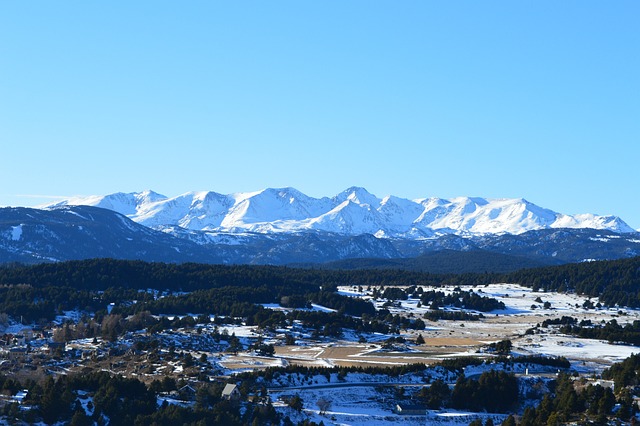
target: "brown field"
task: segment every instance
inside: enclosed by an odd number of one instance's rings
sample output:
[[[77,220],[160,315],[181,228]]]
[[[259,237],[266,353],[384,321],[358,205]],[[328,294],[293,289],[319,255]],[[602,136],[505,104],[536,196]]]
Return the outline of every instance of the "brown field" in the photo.
[[[382,366],[401,365],[413,363],[420,363],[431,364],[439,361],[448,356],[457,356],[469,352],[483,344],[479,340],[461,337],[443,337],[431,339],[425,344],[414,348],[415,350],[410,352],[396,351],[383,352],[378,344],[359,344],[351,342],[341,342],[337,344],[310,346],[303,349],[296,346],[284,346],[276,347],[276,356],[280,357],[292,365],[319,366]]]
[[[425,347],[430,347],[434,346],[443,347],[453,347],[451,346],[459,347],[478,346],[486,343],[484,342],[472,337],[429,337],[425,339],[425,344],[420,346],[420,348]]]
[[[248,356],[228,356],[225,360],[219,361],[219,364],[225,368],[236,370],[248,369],[255,370],[261,370],[270,367],[282,366],[282,362],[277,358],[272,358],[256,356]]]

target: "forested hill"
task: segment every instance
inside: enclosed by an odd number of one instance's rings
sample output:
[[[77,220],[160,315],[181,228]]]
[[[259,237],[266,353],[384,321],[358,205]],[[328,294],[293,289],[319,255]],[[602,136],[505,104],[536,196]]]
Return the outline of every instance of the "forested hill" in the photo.
[[[561,264],[565,263],[549,257],[529,257],[512,255],[481,250],[474,250],[464,251],[444,249],[426,253],[420,256],[411,258],[381,259],[348,259],[329,262],[317,267],[328,269],[400,269],[417,272],[426,272],[439,274],[462,273],[480,273],[489,272],[506,273],[528,268],[534,268]]]
[[[330,270],[241,265],[233,266],[194,264],[172,264],[106,259],[97,259],[25,266],[7,266],[0,268],[0,285],[28,284],[37,287],[57,286],[88,290],[102,290],[114,287],[184,291],[231,286],[244,287],[274,287],[281,286],[322,287],[326,290],[338,285],[383,286],[422,285],[479,285],[502,282],[517,283],[537,289],[571,291],[594,297],[599,296],[602,302],[611,306],[616,304],[640,308],[640,257],[621,260],[589,262],[522,270],[506,274],[475,273],[455,274],[437,274],[391,270]]]
[[[73,261],[25,266],[7,266],[0,268],[0,285],[28,284],[36,287],[55,286],[91,290],[102,290],[113,287],[183,291],[230,286],[255,287],[259,286],[290,285],[334,287],[338,285],[384,286],[459,284],[461,276],[453,274],[442,275],[394,270],[361,270],[357,271],[306,269],[275,266],[229,265],[215,265],[188,263],[180,264],[155,263],[108,259],[93,259],[91,260]],[[473,274],[466,276],[465,282],[471,284],[482,284],[491,281],[488,275]]]

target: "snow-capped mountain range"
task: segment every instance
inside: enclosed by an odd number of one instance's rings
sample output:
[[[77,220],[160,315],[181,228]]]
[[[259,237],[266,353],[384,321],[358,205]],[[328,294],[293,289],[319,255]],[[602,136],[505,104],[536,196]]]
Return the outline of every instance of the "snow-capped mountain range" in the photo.
[[[84,205],[100,207],[118,212],[138,223],[154,229],[175,233],[177,228],[189,231],[202,231],[211,236],[218,234],[271,234],[313,232],[326,232],[350,236],[368,234],[381,238],[418,240],[449,234],[468,236],[495,234],[520,234],[528,231],[559,228],[587,228],[612,231],[618,233],[631,233],[636,231],[616,216],[600,216],[592,214],[567,215],[540,207],[523,199],[489,199],[474,197],[461,197],[449,199],[429,198],[411,200],[392,196],[380,198],[359,187],[352,187],[332,197],[312,198],[293,188],[270,188],[255,192],[227,194],[212,192],[190,192],[174,197],[169,197],[150,191],[71,198],[41,207],[48,209],[71,205]]]

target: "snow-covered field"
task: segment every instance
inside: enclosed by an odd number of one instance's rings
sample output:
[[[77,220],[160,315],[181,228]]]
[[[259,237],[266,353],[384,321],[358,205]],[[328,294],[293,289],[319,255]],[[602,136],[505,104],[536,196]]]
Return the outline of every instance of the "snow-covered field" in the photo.
[[[304,360],[322,365],[344,365],[348,361],[358,364],[377,362],[384,364],[433,361],[454,356],[478,356],[480,349],[487,344],[505,339],[512,340],[515,354],[564,356],[577,366],[594,362],[600,369],[638,352],[639,348],[629,345],[613,345],[608,342],[574,337],[560,334],[554,329],[544,329],[542,334],[525,335],[525,331],[549,319],[571,316],[581,320],[590,320],[595,324],[615,318],[620,325],[640,319],[640,311],[623,308],[586,309],[581,306],[590,299],[580,295],[549,292],[533,292],[528,288],[513,284],[493,284],[486,286],[470,287],[466,286],[458,287],[464,291],[472,290],[480,295],[497,299],[505,304],[505,309],[486,313],[481,321],[426,321],[425,330],[403,332],[402,336],[413,342],[419,333],[425,340],[425,344],[411,347],[409,352],[380,351],[380,343],[393,335],[371,335],[346,332],[341,341],[324,344],[309,343],[301,347],[282,349],[278,353],[290,361]],[[418,307],[418,299],[409,298],[387,308],[393,313],[421,318],[428,308],[424,306]],[[352,297],[370,298],[370,293],[351,286],[339,287],[340,294]],[[454,287],[434,288],[424,287],[425,292],[432,289],[450,293],[454,291]],[[380,309],[387,300],[373,300],[376,307]],[[357,344],[358,338],[366,339],[366,344]],[[545,301],[549,307],[544,309]]]
[[[299,347],[277,347],[276,356],[289,363],[323,366],[348,365],[395,365],[417,362],[431,363],[445,358],[461,356],[492,357],[483,349],[490,343],[508,339],[512,341],[514,355],[534,355],[565,356],[571,363],[571,368],[585,375],[597,374],[610,365],[640,351],[636,346],[620,345],[592,339],[583,339],[559,333],[556,327],[539,328],[535,334],[524,334],[527,330],[535,327],[545,320],[570,316],[595,323],[616,319],[620,325],[640,319],[640,311],[623,308],[584,309],[582,304],[589,299],[579,295],[544,292],[533,292],[528,288],[511,284],[495,284],[486,286],[459,288],[464,291],[472,290],[481,295],[494,298],[505,303],[505,309],[486,313],[481,321],[427,321],[425,330],[402,332],[402,336],[412,342],[420,333],[426,341],[424,345],[407,345],[407,352],[381,351],[383,341],[392,336],[345,333],[342,340],[325,343],[301,342]],[[281,389],[271,389],[270,393],[279,410],[296,422],[305,418],[334,425],[467,425],[474,419],[492,418],[499,425],[506,416],[501,414],[442,411],[429,411],[426,416],[409,416],[396,414],[393,382],[376,377],[365,378],[350,374],[340,381],[319,376],[302,383],[293,382]],[[410,298],[388,308],[394,313],[421,318],[428,308],[418,306],[418,300]],[[558,371],[551,367],[533,367],[516,364],[510,370],[522,375],[527,373],[549,378]],[[297,394],[304,402],[304,409],[300,413],[287,406],[282,400]],[[353,297],[370,298],[370,293],[346,286],[339,288],[341,294]],[[403,379],[404,386],[420,388],[424,376]],[[330,408],[321,416],[316,402],[321,399],[331,400]],[[490,366],[467,367],[465,374],[478,376]],[[431,380],[440,377],[434,369],[428,369]],[[374,304],[379,308],[387,301],[374,299]],[[455,287],[434,289],[450,293]],[[372,380],[376,381],[377,386],[364,383]],[[364,336],[366,343],[358,342]],[[450,384],[452,379],[444,377]]]
[[[395,399],[391,391],[384,393],[371,386],[347,386],[320,389],[308,388],[295,392],[303,399],[304,409],[299,413],[280,402],[273,404],[295,422],[305,419],[309,419],[317,423],[323,422],[327,425],[344,425],[361,426],[384,425],[445,425],[450,426],[467,425],[474,419],[479,418],[484,420],[489,417],[493,419],[495,424],[500,424],[506,416],[499,414],[475,413],[451,410],[443,411],[431,411],[426,415],[402,415],[394,413]],[[330,408],[321,416],[316,402],[322,398],[331,400]],[[272,397],[278,397],[279,392],[271,392]]]

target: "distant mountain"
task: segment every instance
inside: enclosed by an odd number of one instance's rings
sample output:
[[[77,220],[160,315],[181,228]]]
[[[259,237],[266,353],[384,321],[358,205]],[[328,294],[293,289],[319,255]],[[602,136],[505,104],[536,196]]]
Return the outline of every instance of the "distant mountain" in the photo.
[[[43,210],[27,208],[0,208],[0,262],[10,262],[33,263],[94,258],[137,259],[151,261],[220,263],[222,259],[215,256],[215,252],[210,251],[195,243],[156,231],[134,222],[120,214],[109,210],[87,206],[76,206]]]
[[[526,232],[518,235],[506,234],[499,235],[463,236],[448,234],[428,239],[400,239],[380,238],[370,234],[350,235],[318,231],[283,233],[212,233],[208,231],[192,231],[178,226],[163,228],[163,232],[143,226],[114,211],[90,206],[65,206],[46,210],[26,208],[0,208],[0,263],[15,262],[32,263],[93,258],[110,258],[179,263],[186,262],[239,264],[319,264],[351,259],[347,262],[332,265],[346,268],[379,267],[435,272],[502,272],[521,268],[593,260],[626,258],[640,255],[640,235],[592,229],[546,229]]]
[[[105,257],[151,261],[244,264],[318,264],[348,260],[327,267],[359,268],[363,265],[434,272],[459,272],[508,271],[523,267],[640,256],[640,235],[617,217],[586,214],[570,216],[539,207],[522,199],[455,198],[450,200],[435,198],[409,200],[393,196],[379,198],[362,188],[352,187],[332,197],[312,198],[292,188],[268,189],[256,192],[225,195],[213,192],[193,192],[170,198],[151,191],[70,199],[42,209],[20,208],[0,208],[0,263],[13,262],[29,263]]]
[[[149,191],[134,193],[124,193],[68,199],[45,207],[50,208],[73,205],[88,205],[109,209],[125,215],[137,223],[168,233],[178,233],[181,229],[189,231],[204,231],[213,239],[218,234],[286,234],[312,232],[322,232],[347,236],[370,234],[380,238],[411,240],[421,240],[449,234],[469,237],[500,234],[521,234],[529,231],[561,228],[609,230],[618,233],[634,233],[633,229],[616,216],[600,216],[591,214],[565,215],[538,206],[523,199],[493,199],[462,197],[450,199],[430,198],[411,200],[390,196],[379,198],[362,188],[352,187],[332,197],[312,198],[292,188],[269,188],[261,191],[226,195],[213,192],[190,192],[171,198]]]
[[[321,233],[285,234],[269,235],[263,234],[222,236],[212,243],[206,235],[200,237],[192,231],[175,232],[176,236],[149,228],[132,221],[122,214],[106,209],[88,206],[64,206],[46,210],[27,208],[0,208],[0,263],[14,262],[33,263],[94,258],[108,258],[168,262],[283,264],[295,262],[307,262],[320,263],[338,259],[358,257],[395,257],[399,254],[388,240],[378,239],[368,234],[355,236],[335,235]]]

